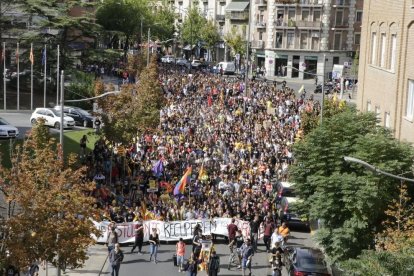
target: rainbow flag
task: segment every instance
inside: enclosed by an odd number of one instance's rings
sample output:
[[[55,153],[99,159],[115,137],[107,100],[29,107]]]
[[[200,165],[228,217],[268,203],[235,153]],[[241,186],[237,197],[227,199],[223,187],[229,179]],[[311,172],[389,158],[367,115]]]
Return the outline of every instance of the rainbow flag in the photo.
[[[188,167],[187,170],[181,179],[177,183],[174,189],[174,196],[178,195],[179,194],[183,194],[186,186],[189,181],[189,177],[190,177],[192,172],[192,168],[190,167]]]

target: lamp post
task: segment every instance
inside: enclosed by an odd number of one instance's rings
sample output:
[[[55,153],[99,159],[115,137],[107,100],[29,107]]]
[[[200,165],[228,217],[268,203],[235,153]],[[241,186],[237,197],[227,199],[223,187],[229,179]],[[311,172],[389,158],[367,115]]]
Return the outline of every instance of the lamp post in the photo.
[[[149,25],[148,30],[148,42],[146,43],[148,43],[147,47],[148,45],[147,50],[148,48],[147,55],[147,66],[149,65],[150,53],[150,35],[151,37],[150,28],[151,28]],[[154,23],[156,24],[152,24],[152,26],[160,25],[160,23]]]
[[[356,163],[361,165],[365,168],[377,174],[381,174],[389,177],[403,181],[411,182],[414,183],[414,179],[406,178],[399,175],[396,175],[383,171],[376,167],[364,161],[353,157],[345,156],[344,159],[347,162]]]
[[[249,55],[250,37],[250,33],[251,27],[250,29],[251,19],[251,0],[249,0],[249,6],[248,13],[249,11],[248,18],[248,31],[246,43],[246,56],[245,75],[245,96],[248,96],[248,83],[249,65]]]

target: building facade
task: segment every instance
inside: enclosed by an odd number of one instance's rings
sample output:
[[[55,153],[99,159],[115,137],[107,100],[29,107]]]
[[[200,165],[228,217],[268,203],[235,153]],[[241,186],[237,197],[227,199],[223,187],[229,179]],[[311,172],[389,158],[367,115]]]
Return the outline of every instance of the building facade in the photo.
[[[251,46],[253,50],[252,61],[255,66],[265,67],[267,77],[276,76],[301,79],[314,78],[314,74],[329,76],[334,64],[351,64],[361,36],[362,10],[363,0],[251,0],[252,5],[251,36]],[[324,54],[326,56],[325,64],[323,58]]]
[[[406,0],[391,1],[386,0],[365,0],[363,22],[360,57],[359,78],[357,106],[360,110],[375,112],[382,125],[393,130],[396,138],[405,141],[414,143],[414,25],[414,0]]]

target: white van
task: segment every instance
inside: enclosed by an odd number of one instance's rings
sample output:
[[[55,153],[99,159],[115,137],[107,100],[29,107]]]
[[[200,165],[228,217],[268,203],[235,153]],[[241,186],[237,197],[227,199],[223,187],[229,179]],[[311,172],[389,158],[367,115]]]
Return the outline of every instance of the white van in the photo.
[[[217,68],[217,72],[220,73],[220,69],[223,68],[223,74],[235,74],[236,70],[234,62],[221,62],[215,67]]]

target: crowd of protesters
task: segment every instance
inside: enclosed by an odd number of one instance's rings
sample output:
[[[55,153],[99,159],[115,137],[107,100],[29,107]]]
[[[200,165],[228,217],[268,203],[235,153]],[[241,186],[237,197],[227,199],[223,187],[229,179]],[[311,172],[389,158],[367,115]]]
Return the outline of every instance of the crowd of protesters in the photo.
[[[271,235],[275,232],[287,239],[288,231],[283,223],[283,210],[278,199],[277,182],[287,180],[288,165],[292,163],[292,146],[299,134],[301,125],[300,115],[303,109],[312,109],[318,112],[318,104],[301,96],[296,96],[294,91],[283,84],[270,83],[262,81],[249,81],[247,92],[244,81],[200,71],[190,74],[184,69],[170,65],[163,65],[159,70],[159,79],[164,91],[167,103],[160,113],[160,129],[155,133],[146,133],[127,148],[110,147],[102,138],[96,142],[93,150],[85,155],[84,160],[89,168],[89,177],[97,183],[95,193],[97,210],[96,220],[108,220],[118,223],[156,219],[168,221],[176,220],[209,219],[220,217],[236,218],[250,222],[250,233],[249,241],[255,252],[260,226],[264,231],[264,239],[268,253],[279,241]],[[173,195],[173,188],[189,166],[192,168],[192,177],[183,194]],[[159,241],[153,240],[151,254],[156,260],[157,254],[155,246]],[[154,171],[155,162],[162,162],[162,170]],[[156,192],[149,192],[150,184],[155,182]],[[141,253],[142,243],[134,245],[133,251],[137,246]],[[245,267],[250,253],[246,253]],[[229,243],[236,238],[229,236]]]

